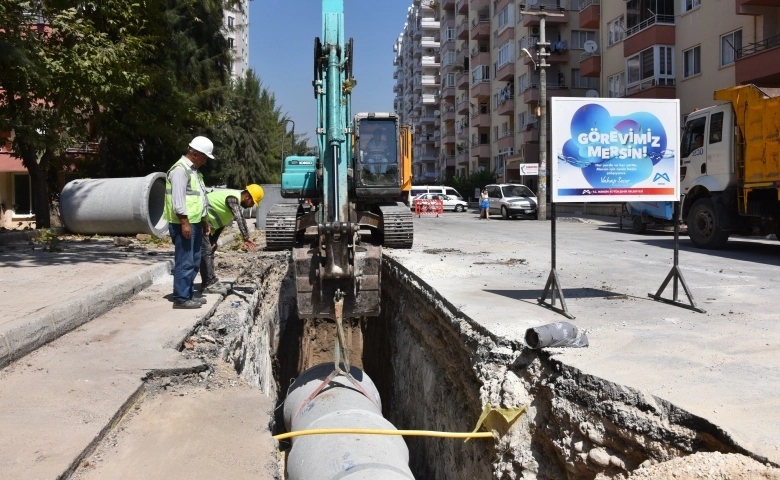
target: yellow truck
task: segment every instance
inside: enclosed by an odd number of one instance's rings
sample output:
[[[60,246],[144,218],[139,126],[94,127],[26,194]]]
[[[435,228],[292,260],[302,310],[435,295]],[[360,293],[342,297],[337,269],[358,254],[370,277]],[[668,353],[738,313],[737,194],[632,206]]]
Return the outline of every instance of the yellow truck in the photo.
[[[681,145],[681,166],[682,218],[687,220],[688,233],[694,245],[701,248],[714,249],[723,247],[731,234],[765,236],[780,233],[780,89],[744,85],[716,91],[713,99],[728,102],[692,112],[686,119]]]

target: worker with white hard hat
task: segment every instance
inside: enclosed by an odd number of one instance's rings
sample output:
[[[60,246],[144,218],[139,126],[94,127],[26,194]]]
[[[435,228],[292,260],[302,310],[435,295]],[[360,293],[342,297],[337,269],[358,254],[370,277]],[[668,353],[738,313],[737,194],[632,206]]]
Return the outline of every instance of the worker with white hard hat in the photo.
[[[258,205],[265,195],[262,187],[256,184],[250,184],[243,190],[226,189],[213,191],[207,194],[208,204],[208,221],[212,234],[203,236],[200,267],[201,283],[201,292],[225,294],[225,289],[221,287],[215,272],[213,260],[214,254],[218,247],[218,239],[224,228],[236,220],[247,250],[255,253],[256,247],[249,235],[246,223],[240,207],[251,208]]]
[[[203,236],[210,233],[208,218],[208,202],[202,177],[196,170],[205,164],[208,159],[213,159],[213,144],[207,137],[197,136],[190,142],[187,152],[167,171],[164,216],[169,223],[169,231],[175,247],[175,254],[173,300],[173,309],[191,309],[200,308],[206,301],[204,297],[194,298],[194,282],[200,265],[202,241]]]

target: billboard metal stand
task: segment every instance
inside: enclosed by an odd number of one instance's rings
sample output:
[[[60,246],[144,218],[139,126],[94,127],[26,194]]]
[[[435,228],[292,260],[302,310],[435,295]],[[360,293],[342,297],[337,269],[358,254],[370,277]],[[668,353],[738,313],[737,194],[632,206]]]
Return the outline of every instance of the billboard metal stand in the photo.
[[[659,289],[655,294],[649,293],[648,296],[654,300],[692,310],[701,313],[706,313],[706,311],[698,307],[679,267],[679,242],[680,208],[679,201],[674,201],[674,254],[673,267]],[[678,281],[682,286],[691,305],[679,302],[678,289]],[[673,300],[660,297],[665,289],[673,279]]]
[[[552,268],[542,295],[538,300],[539,304],[570,319],[576,318],[569,313],[557,273],[556,268],[556,205],[553,201],[551,204],[551,264]],[[556,307],[556,295],[560,296],[561,308]],[[545,303],[548,293],[550,293],[551,299],[550,304]]]

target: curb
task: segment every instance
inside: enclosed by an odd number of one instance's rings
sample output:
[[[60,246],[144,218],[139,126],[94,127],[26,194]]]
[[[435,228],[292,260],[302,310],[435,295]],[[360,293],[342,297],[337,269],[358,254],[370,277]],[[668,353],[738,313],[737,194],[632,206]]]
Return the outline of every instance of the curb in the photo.
[[[13,322],[9,330],[0,334],[0,369],[51,341],[103,314],[150,285],[158,278],[170,273],[173,263],[172,259],[153,264],[90,293],[67,302],[58,308],[38,317],[24,317]]]

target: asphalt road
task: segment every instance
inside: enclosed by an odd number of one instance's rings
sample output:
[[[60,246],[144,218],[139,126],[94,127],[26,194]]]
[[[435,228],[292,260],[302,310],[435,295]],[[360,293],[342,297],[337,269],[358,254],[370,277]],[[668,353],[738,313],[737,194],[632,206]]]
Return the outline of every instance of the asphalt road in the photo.
[[[591,346],[583,349],[555,349],[558,359],[589,374],[660,397],[723,428],[747,449],[780,464],[780,330],[777,325],[777,300],[780,296],[780,241],[736,237],[721,251],[696,250],[686,236],[680,238],[680,267],[698,305],[706,310],[704,314],[649,299],[647,293],[656,292],[673,266],[673,234],[664,232],[633,233],[628,223],[621,231],[614,221],[559,219],[557,226],[557,270],[573,323],[587,331]],[[532,220],[479,220],[473,212],[415,219],[415,245],[412,250],[389,252],[464,312],[496,335],[520,341],[529,327],[567,319],[537,304],[551,268],[551,223]],[[662,295],[671,299],[671,284]],[[688,302],[681,287],[680,301]]]

